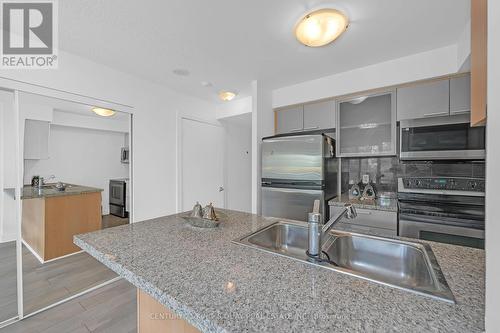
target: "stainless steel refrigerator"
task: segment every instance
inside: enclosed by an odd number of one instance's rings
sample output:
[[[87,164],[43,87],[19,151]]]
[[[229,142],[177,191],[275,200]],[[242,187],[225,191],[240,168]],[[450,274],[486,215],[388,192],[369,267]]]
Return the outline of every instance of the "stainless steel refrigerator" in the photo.
[[[335,153],[335,140],[325,134],[309,134],[307,135],[299,135],[279,136],[264,138],[262,144],[262,192],[261,199],[262,215],[266,216],[277,217],[306,221],[308,213],[312,211],[314,201],[320,199],[320,212],[324,220],[328,221],[328,201],[337,195],[337,185],[338,163]]]

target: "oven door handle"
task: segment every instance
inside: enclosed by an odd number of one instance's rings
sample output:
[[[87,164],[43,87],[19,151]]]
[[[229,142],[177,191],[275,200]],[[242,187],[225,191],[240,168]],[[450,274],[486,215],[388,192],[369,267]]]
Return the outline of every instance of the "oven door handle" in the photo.
[[[413,222],[418,222],[429,223],[429,220],[435,220],[427,216],[423,217],[421,217],[418,215],[408,214],[400,213],[399,215],[399,219],[402,220]]]
[[[420,232],[423,231],[435,232],[445,234],[463,236],[484,239],[484,230],[465,227],[463,226],[440,224],[431,222],[427,216],[424,218],[420,218],[407,214],[400,214],[399,223],[399,236],[415,238],[420,238]],[[439,221],[439,218],[434,220]]]

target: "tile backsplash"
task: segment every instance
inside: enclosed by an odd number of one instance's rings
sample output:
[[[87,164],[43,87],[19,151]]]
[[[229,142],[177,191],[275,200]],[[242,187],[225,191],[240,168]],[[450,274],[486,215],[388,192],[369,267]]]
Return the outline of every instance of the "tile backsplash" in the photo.
[[[480,161],[449,162],[447,161],[410,161],[402,162],[396,157],[380,157],[378,158],[342,158],[341,162],[342,176],[342,192],[346,192],[349,187],[349,181],[352,180],[356,183],[361,181],[363,175],[368,173],[371,181],[375,183],[378,191],[384,191],[397,192],[397,178],[408,176],[425,177],[436,176],[459,177],[470,177],[485,178],[485,163]]]

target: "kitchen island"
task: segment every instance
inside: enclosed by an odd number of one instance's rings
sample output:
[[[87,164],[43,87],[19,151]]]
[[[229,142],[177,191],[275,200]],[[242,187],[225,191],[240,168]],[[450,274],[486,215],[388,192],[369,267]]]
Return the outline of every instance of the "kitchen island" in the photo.
[[[455,305],[364,280],[305,263],[235,244],[230,242],[278,220],[246,213],[224,210],[225,217],[217,229],[200,229],[190,226],[179,214],[76,236],[74,240],[76,244],[138,288],[140,316],[142,305],[151,309],[149,317],[140,317],[139,324],[146,318],[154,324],[166,320],[157,310],[159,305],[168,313],[181,317],[185,332],[199,331],[206,332],[363,332],[367,331],[394,332],[482,332],[484,328],[484,250],[429,242],[456,300]]]
[[[40,189],[27,185],[23,187],[22,202],[22,221],[21,226],[23,243],[35,256],[41,263],[60,258],[81,251],[81,249],[73,244],[73,235],[101,229],[102,218],[101,213],[101,195],[102,189],[78,185],[68,184],[63,192],[55,188],[55,184],[49,184]]]

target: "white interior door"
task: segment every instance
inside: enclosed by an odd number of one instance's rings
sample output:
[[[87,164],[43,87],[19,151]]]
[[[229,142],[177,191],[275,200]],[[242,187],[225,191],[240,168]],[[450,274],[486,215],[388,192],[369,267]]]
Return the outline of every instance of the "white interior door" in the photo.
[[[180,166],[181,188],[181,200],[180,205],[182,211],[191,210],[196,201],[199,201],[203,206],[211,202],[217,207],[225,208],[224,191],[224,132],[223,127],[205,122],[184,118],[181,119],[181,162]]]

